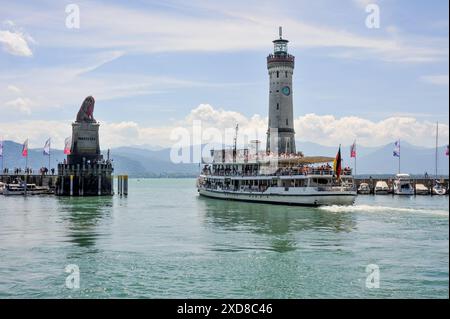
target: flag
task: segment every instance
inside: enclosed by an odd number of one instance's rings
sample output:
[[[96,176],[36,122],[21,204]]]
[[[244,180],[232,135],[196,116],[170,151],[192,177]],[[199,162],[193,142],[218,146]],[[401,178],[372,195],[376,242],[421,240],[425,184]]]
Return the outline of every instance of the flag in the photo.
[[[393,156],[396,157],[400,157],[400,140],[399,140],[395,142],[394,145]]]
[[[351,145],[350,152],[350,157],[352,158],[356,158],[356,141],[353,141],[355,142]]]
[[[3,157],[3,142],[4,141],[0,140],[0,157]]]
[[[68,137],[65,139],[64,154],[68,155],[71,154],[71,137]]]
[[[449,156],[450,152],[450,145],[447,145],[445,155],[448,156]],[[1,155],[1,148],[0,150],[0,157]]]
[[[339,179],[341,174],[342,168],[342,163],[341,165],[342,160],[341,155],[341,148],[339,145],[339,149],[335,159],[333,163],[333,168],[334,172],[337,177],[337,179]]]
[[[46,155],[50,155],[50,151],[51,139],[49,138],[45,143],[43,150],[43,154]]]
[[[28,157],[28,140],[27,138],[23,144],[22,155],[24,157]]]

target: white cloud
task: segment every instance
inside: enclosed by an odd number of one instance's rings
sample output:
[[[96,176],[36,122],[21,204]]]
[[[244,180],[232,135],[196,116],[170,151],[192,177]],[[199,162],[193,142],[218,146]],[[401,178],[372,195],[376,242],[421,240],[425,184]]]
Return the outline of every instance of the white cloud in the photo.
[[[7,88],[7,90],[13,93],[19,94],[20,93],[21,93],[20,87],[19,89],[17,86],[12,85],[8,85]]]
[[[449,76],[448,74],[446,75],[434,75],[422,76],[421,79],[424,82],[435,85],[444,86],[449,86]]]
[[[28,57],[31,57],[33,54],[26,40],[30,41],[32,38],[23,34],[20,32],[12,32],[8,30],[0,30],[0,44],[2,44],[4,50],[9,53],[13,55]]]
[[[31,100],[27,98],[24,98],[20,97],[13,100],[6,102],[5,104],[7,108],[12,108],[21,112],[22,113],[29,115],[31,114],[31,108],[33,104]]]
[[[295,119],[295,127],[297,140],[313,142],[327,146],[350,145],[356,138],[359,144],[367,146],[377,146],[386,144],[400,138],[416,145],[429,147],[434,144],[435,123],[427,121],[420,121],[413,117],[390,117],[380,121],[373,121],[358,117],[347,117],[337,118],[331,115],[306,114]],[[247,117],[238,112],[231,111],[215,108],[207,104],[202,104],[195,108],[184,118],[169,125],[156,127],[146,127],[134,122],[119,122],[115,123],[101,122],[100,134],[102,148],[106,148],[127,145],[159,145],[170,147],[175,142],[169,138],[171,133],[175,128],[183,128],[190,132],[194,121],[201,121],[203,132],[209,128],[217,128],[222,134],[234,132],[235,124],[239,123],[239,144],[256,138],[265,142],[267,126],[267,119],[257,115]],[[62,148],[64,138],[71,134],[70,120],[64,121],[42,121],[28,120],[15,123],[4,122],[0,127],[0,136],[17,141],[30,137],[30,143],[40,145],[51,135],[56,147]],[[440,124],[440,135],[441,141],[449,141],[449,124]],[[233,134],[226,136],[225,144],[231,145]],[[201,142],[222,142],[219,140]]]

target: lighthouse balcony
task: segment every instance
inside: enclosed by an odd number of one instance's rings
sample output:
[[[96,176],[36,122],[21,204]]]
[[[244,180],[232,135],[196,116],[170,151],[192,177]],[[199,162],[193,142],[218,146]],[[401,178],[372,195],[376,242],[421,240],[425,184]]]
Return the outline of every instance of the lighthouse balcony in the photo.
[[[267,58],[267,63],[280,62],[288,62],[293,63],[295,62],[295,58],[293,55],[287,54],[270,54]]]

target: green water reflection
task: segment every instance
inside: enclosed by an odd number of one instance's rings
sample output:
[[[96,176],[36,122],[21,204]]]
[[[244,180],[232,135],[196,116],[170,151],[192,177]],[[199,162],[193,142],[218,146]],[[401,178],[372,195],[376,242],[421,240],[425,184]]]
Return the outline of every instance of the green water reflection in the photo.
[[[58,197],[58,209],[61,213],[61,220],[67,224],[67,233],[68,241],[73,243],[81,247],[89,247],[94,246],[97,238],[102,235],[100,227],[105,221],[111,217],[113,203],[113,199],[110,197],[86,197],[82,198]]]
[[[271,249],[278,252],[287,252],[298,249],[301,244],[298,238],[302,232],[319,231],[335,233],[348,233],[357,229],[357,224],[355,215],[350,213],[345,213],[335,214],[322,211],[316,208],[285,206],[259,204],[230,201],[217,200],[200,197],[198,197],[199,205],[205,216],[205,222],[218,228],[228,232],[249,232],[267,237],[270,242]],[[339,246],[339,241],[334,244]]]

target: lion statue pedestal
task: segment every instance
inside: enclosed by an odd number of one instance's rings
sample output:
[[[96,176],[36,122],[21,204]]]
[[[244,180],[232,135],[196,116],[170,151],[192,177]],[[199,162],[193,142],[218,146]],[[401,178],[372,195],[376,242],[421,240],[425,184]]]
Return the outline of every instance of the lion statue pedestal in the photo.
[[[82,164],[99,162],[103,160],[103,156],[101,155],[99,139],[99,130],[100,124],[96,123],[90,123],[84,122],[80,123],[76,122],[72,124],[72,135],[71,154],[67,155],[67,160],[68,164]]]
[[[58,165],[58,179],[57,183],[56,194],[62,196],[90,196],[113,195],[113,184],[112,175],[113,169],[112,164],[109,160],[104,161],[100,150],[99,133],[100,124],[94,119],[93,114],[95,102],[94,98],[89,95],[84,101],[77,115],[76,120],[72,125],[72,141],[70,153],[67,157],[67,162]]]

